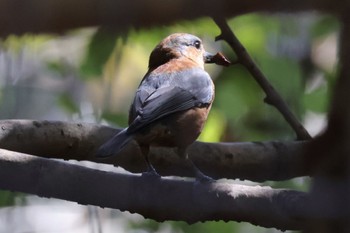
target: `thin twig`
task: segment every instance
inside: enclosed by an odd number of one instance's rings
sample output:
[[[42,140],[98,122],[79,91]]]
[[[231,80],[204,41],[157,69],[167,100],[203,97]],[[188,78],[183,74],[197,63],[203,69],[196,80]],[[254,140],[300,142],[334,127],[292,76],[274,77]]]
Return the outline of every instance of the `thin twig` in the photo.
[[[279,94],[269,82],[265,76],[257,66],[252,59],[245,48],[240,42],[233,32],[230,28],[225,18],[214,18],[214,20],[220,29],[222,33],[216,37],[216,40],[223,40],[227,42],[231,47],[236,54],[239,62],[241,64],[250,72],[253,77],[264,91],[266,95],[264,101],[268,104],[273,106],[282,114],[285,119],[295,132],[298,140],[306,140],[311,139],[311,137],[304,127],[290,110],[287,105]]]

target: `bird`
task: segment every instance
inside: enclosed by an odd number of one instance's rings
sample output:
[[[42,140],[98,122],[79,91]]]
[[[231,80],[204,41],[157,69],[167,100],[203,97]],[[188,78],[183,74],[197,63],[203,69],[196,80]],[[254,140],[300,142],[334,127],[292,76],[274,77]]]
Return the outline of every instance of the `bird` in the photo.
[[[141,81],[137,89],[129,111],[128,127],[124,129],[105,142],[96,152],[96,157],[105,158],[117,155],[131,140],[135,140],[140,148],[140,150],[146,161],[148,169],[144,174],[150,174],[159,176],[149,159],[149,155],[150,147],[170,147],[177,148],[177,152],[180,157],[186,159],[193,168],[195,177],[202,180],[207,180],[211,178],[202,173],[189,158],[187,151],[188,146],[192,144],[199,136],[203,128],[206,121],[214,99],[214,84],[210,76],[204,69],[204,63],[214,63],[225,66],[230,65],[230,61],[220,53],[214,55],[205,51],[201,38],[194,35],[185,33],[174,33],[163,39],[153,50],[150,55],[149,60],[148,70]]]

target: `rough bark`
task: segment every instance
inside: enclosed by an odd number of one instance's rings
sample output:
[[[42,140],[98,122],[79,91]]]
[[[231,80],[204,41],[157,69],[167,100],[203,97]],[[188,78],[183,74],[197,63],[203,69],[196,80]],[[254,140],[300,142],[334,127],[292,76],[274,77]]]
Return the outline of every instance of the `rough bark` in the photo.
[[[342,18],[342,25],[340,37],[339,76],[333,91],[334,94],[332,98],[330,109],[328,126],[324,134],[309,145],[307,150],[306,163],[309,170],[313,170],[315,176],[310,193],[313,201],[313,205],[309,207],[313,210],[311,221],[308,221],[307,232],[327,233],[334,232],[350,232],[350,140],[350,110],[349,106],[350,94],[350,46],[349,42],[350,38],[350,16],[346,13]]]
[[[253,12],[290,12],[314,10],[322,11],[330,13],[342,11],[344,9],[330,0],[297,0],[292,3],[285,1],[276,0],[256,1],[255,2],[232,0],[220,0],[216,1],[206,0],[199,1],[195,0],[131,0],[127,1],[121,0],[78,0],[74,1],[66,0],[57,1],[53,0],[39,0],[28,2],[24,1],[2,0],[0,3],[0,36],[5,36],[11,34],[38,33],[57,33],[75,28],[91,26],[110,26],[117,32],[122,33],[131,28],[144,28],[163,25],[173,23],[179,20],[190,20],[202,17],[212,16],[231,17],[241,14]]]
[[[23,120],[2,120],[0,124],[0,148],[21,152],[44,157],[78,160],[87,160],[102,163],[114,164],[132,172],[142,172],[147,169],[136,143],[131,143],[118,155],[110,159],[96,159],[93,154],[100,145],[119,130],[95,124],[59,122]],[[255,181],[276,180],[285,180],[295,177],[311,175],[303,166],[303,149],[307,142],[279,142],[251,142],[229,143],[211,143],[195,142],[189,149],[189,155],[196,165],[206,174],[214,178],[234,178],[247,179]],[[179,158],[174,150],[163,148],[153,148],[150,158],[158,172],[162,175],[192,176],[192,170],[187,167],[185,161]]]
[[[35,194],[43,197],[64,199],[82,204],[86,204],[118,209],[141,214],[145,217],[159,221],[172,220],[181,220],[190,223],[209,220],[244,221],[265,227],[274,227],[284,230],[289,229],[293,230],[302,229],[304,225],[304,220],[308,213],[305,207],[309,201],[306,193],[282,189],[273,189],[269,187],[239,185],[225,180],[214,182],[200,182],[192,180],[180,179],[158,178],[154,177],[114,173],[89,168],[64,162],[32,156],[6,150],[0,149],[0,188],[9,190]]]

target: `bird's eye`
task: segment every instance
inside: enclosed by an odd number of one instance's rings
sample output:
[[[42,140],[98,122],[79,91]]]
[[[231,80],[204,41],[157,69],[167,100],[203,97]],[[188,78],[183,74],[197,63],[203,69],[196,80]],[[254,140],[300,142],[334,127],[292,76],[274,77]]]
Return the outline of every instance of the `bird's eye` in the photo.
[[[197,47],[195,48],[200,49],[201,45],[201,42],[197,40],[197,41],[194,42],[194,47]]]

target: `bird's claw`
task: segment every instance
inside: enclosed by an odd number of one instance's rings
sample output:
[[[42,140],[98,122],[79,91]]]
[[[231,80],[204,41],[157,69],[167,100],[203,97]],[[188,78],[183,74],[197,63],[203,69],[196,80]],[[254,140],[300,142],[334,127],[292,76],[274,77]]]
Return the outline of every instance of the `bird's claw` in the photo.
[[[146,171],[148,172],[143,172],[142,175],[142,177],[151,178],[156,178],[158,179],[162,177],[158,174],[158,173],[150,171]]]
[[[201,183],[206,183],[215,182],[215,179],[214,179],[209,176],[205,175],[198,169],[197,168],[195,172],[196,178],[195,176],[196,180],[197,181]]]
[[[203,183],[215,182],[214,181],[216,180],[214,179],[209,176],[208,176],[201,172],[199,168],[190,160],[191,163],[195,174],[196,181]]]
[[[142,173],[142,177],[155,178],[161,178],[161,177],[156,171],[153,167],[154,166],[149,166],[148,170],[147,171]]]

